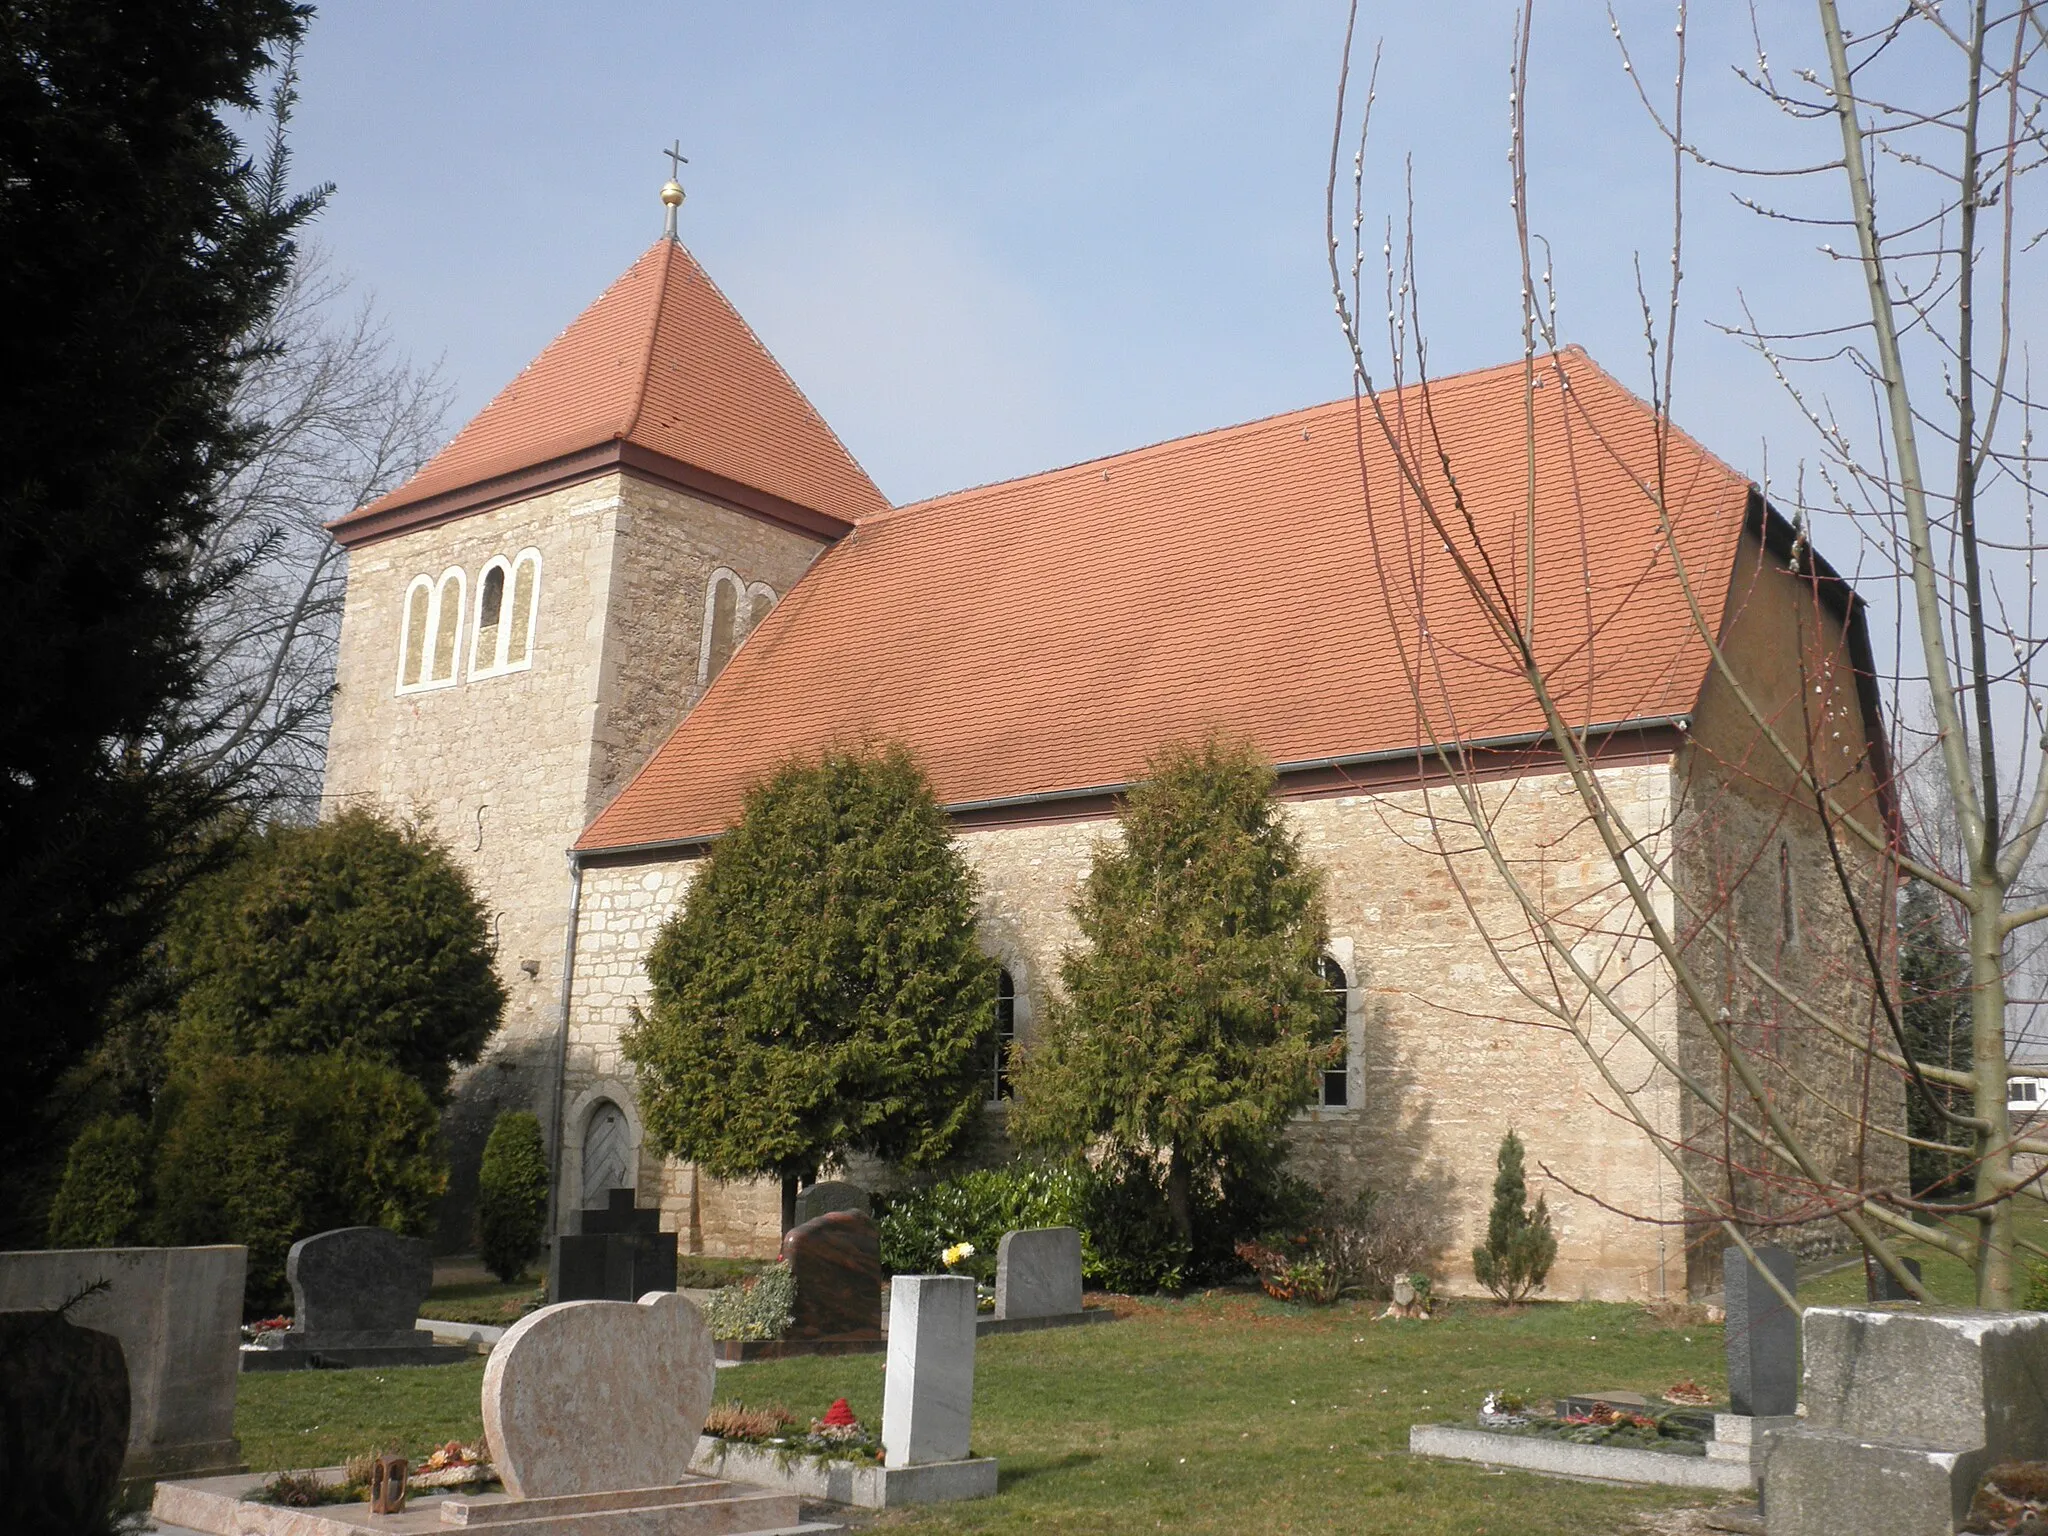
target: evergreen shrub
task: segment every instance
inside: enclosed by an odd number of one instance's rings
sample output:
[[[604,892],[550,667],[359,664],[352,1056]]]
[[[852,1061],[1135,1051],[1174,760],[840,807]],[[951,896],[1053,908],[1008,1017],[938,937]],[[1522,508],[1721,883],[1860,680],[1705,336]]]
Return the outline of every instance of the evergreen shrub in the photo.
[[[975,1170],[926,1187],[878,1197],[882,1263],[889,1273],[934,1274],[949,1272],[940,1257],[944,1249],[962,1241],[973,1243],[975,1255],[952,1267],[951,1272],[971,1275],[986,1285],[994,1280],[1000,1239],[1008,1231],[1029,1228],[1069,1226],[1084,1229],[1084,1275],[1093,1257],[1082,1218],[1089,1176],[1085,1168],[1054,1164],[1016,1163],[1002,1168]]]
[[[88,1124],[70,1147],[63,1179],[50,1215],[49,1242],[58,1248],[97,1248],[123,1246],[139,1240],[147,1185],[148,1131],[138,1117],[126,1115],[96,1119]]]
[[[893,747],[791,761],[749,792],[739,824],[714,843],[679,912],[664,925],[647,958],[651,1003],[625,1035],[624,1052],[638,1070],[643,1111],[653,1146],[720,1178],[775,1176],[784,1180],[785,1216],[793,1211],[797,1181],[854,1151],[917,1168],[955,1156],[980,1125],[994,1040],[997,966],[978,948],[976,884],[923,771],[905,749]]]
[[[740,1282],[719,1288],[704,1308],[705,1321],[714,1339],[750,1341],[779,1339],[792,1323],[795,1294],[794,1275],[787,1263],[777,1261]]]
[[[1526,1204],[1523,1143],[1512,1130],[1503,1139],[1497,1157],[1497,1174],[1486,1243],[1472,1251],[1475,1277],[1501,1301],[1515,1305],[1543,1285],[1558,1250],[1545,1199],[1540,1195],[1532,1211]]]
[[[379,1225],[407,1235],[422,1235],[447,1181],[436,1109],[418,1083],[382,1063],[339,1056],[214,1058],[201,1073],[174,1076],[164,1093],[163,1131],[155,1159],[156,1240],[166,1244],[241,1243],[249,1248],[245,1305],[255,1313],[275,1312],[288,1302],[284,1260],[293,1241],[321,1231],[352,1225]]]
[[[539,1121],[533,1113],[508,1110],[497,1117],[484,1147],[479,1174],[476,1215],[478,1253],[486,1267],[505,1283],[515,1283],[543,1249],[549,1186],[549,1165]]]
[[[488,914],[446,847],[417,829],[397,826],[357,809],[313,826],[272,826],[233,865],[198,884],[183,902],[165,938],[168,964],[180,997],[169,1050],[173,1068],[191,1069],[210,1056],[313,1056],[340,1051],[390,1064],[418,1083],[437,1105],[444,1100],[455,1065],[475,1060],[502,1016],[506,993],[496,975]]]

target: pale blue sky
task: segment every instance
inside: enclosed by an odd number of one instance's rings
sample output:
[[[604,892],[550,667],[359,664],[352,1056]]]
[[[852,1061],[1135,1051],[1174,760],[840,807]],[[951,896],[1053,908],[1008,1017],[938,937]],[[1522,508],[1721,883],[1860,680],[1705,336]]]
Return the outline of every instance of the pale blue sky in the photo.
[[[301,177],[339,184],[316,236],[376,294],[406,349],[443,362],[464,420],[658,235],[664,145],[679,136],[689,157],[684,238],[892,499],[906,500],[1337,397],[1348,385],[1321,252],[1324,180],[1344,14],[1341,4],[760,5],[352,2],[324,5],[311,30],[296,139]],[[1493,0],[1364,7],[1361,35],[1386,44],[1369,180],[1376,209],[1399,209],[1403,158],[1412,153],[1425,312],[1436,373],[1506,361],[1519,351],[1505,149],[1512,6]],[[1653,283],[1666,271],[1670,160],[1635,103],[1600,6],[1575,0],[1539,15],[1532,113],[1535,223],[1555,241],[1565,333],[1638,390],[1647,373],[1630,265],[1638,249]],[[1768,433],[1775,471],[1809,448],[1762,366],[1707,323],[1735,317],[1739,287],[1781,319],[1802,319],[1810,283],[1854,301],[1805,236],[1761,228],[1731,208],[1725,184],[1694,174],[1678,418],[1726,459],[1759,474]],[[1783,122],[1732,85],[1726,66],[1752,54],[1740,8],[1695,20],[1695,112],[1721,145],[1778,159]],[[1669,80],[1670,9],[1632,3],[1621,8],[1650,73]],[[1811,32],[1806,6],[1766,6],[1788,46]]]

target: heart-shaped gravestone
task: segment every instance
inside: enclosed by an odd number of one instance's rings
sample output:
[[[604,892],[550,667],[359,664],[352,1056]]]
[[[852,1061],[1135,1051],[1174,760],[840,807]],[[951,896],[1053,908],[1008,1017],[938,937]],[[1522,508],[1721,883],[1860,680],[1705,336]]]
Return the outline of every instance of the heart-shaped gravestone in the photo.
[[[541,1308],[510,1328],[490,1355],[483,1386],[482,1413],[492,1461],[509,1494],[529,1498],[672,1486],[684,1479],[712,1398],[715,1373],[711,1336],[695,1304],[675,1292],[655,1292],[637,1302],[572,1301]]]

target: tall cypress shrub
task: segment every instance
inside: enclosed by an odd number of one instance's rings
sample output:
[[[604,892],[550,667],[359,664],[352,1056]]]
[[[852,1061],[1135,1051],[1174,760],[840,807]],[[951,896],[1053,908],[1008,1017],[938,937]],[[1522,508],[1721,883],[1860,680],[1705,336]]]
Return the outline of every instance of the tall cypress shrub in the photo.
[[[1558,1249],[1545,1198],[1540,1195],[1533,1211],[1527,1206],[1523,1143],[1512,1129],[1503,1139],[1497,1155],[1497,1170],[1486,1242],[1472,1252],[1475,1277],[1501,1301],[1515,1305],[1543,1286]]]
[[[497,1116],[483,1150],[479,1174],[476,1214],[478,1253],[485,1266],[507,1284],[517,1281],[543,1248],[549,1184],[549,1166],[540,1124],[534,1113],[509,1110]]]

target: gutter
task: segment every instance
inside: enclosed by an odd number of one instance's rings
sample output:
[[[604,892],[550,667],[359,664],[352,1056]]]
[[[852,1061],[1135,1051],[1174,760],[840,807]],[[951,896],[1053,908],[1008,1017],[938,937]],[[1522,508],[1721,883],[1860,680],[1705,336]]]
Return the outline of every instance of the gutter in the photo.
[[[1540,730],[1435,746],[1426,744],[1276,763],[1275,776],[1363,767],[1405,760],[1442,758],[1536,746],[1551,740],[1551,731]],[[950,817],[1124,794],[1142,780],[1127,780],[952,803],[941,808]],[[582,858],[629,861],[638,856],[706,849],[726,833],[705,834],[570,851],[580,881]],[[1582,738],[1607,737],[1626,732],[1674,728],[1684,732],[1691,724],[1690,712],[1599,723],[1577,731]]]

